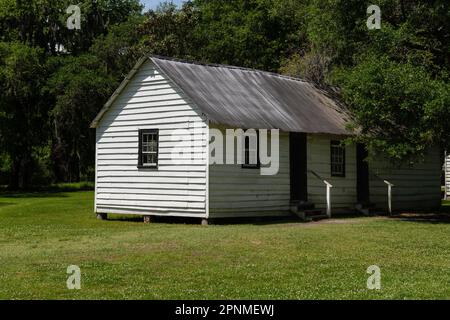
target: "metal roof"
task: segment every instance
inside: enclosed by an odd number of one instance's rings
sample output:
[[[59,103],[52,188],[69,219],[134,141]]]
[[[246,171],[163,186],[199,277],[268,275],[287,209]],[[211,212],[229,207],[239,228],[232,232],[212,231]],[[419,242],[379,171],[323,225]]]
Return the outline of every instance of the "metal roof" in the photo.
[[[234,128],[277,129],[289,132],[322,133],[345,135],[350,134],[345,127],[348,118],[345,112],[328,94],[311,83],[303,80],[262,71],[229,66],[194,63],[161,57],[151,56],[153,63],[187,95],[200,109],[207,117],[210,122],[229,126]],[[101,117],[99,113],[99,118],[93,121],[94,128]]]

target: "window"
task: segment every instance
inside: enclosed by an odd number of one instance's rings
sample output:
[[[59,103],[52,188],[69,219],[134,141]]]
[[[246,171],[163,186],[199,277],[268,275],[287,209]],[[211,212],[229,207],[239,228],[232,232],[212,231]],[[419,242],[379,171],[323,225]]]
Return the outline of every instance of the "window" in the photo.
[[[260,168],[259,149],[259,132],[255,131],[253,133],[248,131],[244,136],[244,162],[241,168]]]
[[[344,177],[345,177],[345,146],[342,145],[340,141],[331,141],[331,147],[330,151],[331,157],[331,176]]]
[[[139,130],[139,152],[138,167],[143,168],[158,168],[158,156],[159,134],[159,130],[155,129],[145,129],[143,130]]]

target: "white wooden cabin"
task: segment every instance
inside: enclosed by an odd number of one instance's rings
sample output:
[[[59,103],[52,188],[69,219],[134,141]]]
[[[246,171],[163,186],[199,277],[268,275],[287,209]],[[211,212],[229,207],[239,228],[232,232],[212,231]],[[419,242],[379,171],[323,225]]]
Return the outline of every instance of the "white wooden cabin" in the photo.
[[[91,125],[96,131],[96,167],[95,212],[103,217],[108,213],[210,218],[289,215],[293,211],[315,208],[328,213],[372,207],[381,210],[428,209],[440,206],[440,180],[441,166],[438,148],[431,148],[424,162],[397,168],[381,155],[366,162],[366,154],[363,146],[345,145],[341,142],[351,134],[346,128],[347,114],[327,94],[308,82],[267,72],[220,65],[206,65],[153,56],[141,59],[102,109]],[[210,163],[210,135],[213,130],[240,129],[279,129],[279,146],[278,173],[274,175],[261,175],[262,165],[252,166]],[[388,201],[388,184],[394,185],[391,189],[391,202]]]

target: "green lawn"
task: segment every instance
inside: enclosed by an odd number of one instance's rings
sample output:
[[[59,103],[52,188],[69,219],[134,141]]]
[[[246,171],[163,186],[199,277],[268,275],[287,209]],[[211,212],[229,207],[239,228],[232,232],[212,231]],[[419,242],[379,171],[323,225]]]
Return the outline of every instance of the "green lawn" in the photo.
[[[0,299],[36,299],[45,298],[68,299],[195,299],[279,299],[367,298],[372,299],[450,298],[450,221],[445,219],[425,219],[351,218],[323,221],[318,223],[276,222],[269,224],[215,225],[207,227],[191,224],[142,223],[122,220],[118,217],[112,221],[97,221],[92,213],[93,192],[84,192],[12,195],[0,195]],[[366,289],[366,268],[371,265],[379,265],[382,273],[382,289],[377,292]],[[66,288],[66,270],[69,265],[79,265],[82,273],[82,289],[73,291]]]

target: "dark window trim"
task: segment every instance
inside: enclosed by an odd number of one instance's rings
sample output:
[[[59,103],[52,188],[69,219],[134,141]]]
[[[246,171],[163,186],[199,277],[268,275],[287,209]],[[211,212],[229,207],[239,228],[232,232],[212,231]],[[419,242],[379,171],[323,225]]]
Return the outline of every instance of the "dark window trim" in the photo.
[[[330,173],[332,177],[346,177],[346,150],[345,145],[343,145],[341,141],[335,140],[331,140],[330,143]],[[332,151],[334,146],[337,146],[342,148],[343,154],[343,173],[339,174],[335,173],[334,174],[332,168],[333,164],[332,157]]]
[[[246,156],[245,154],[246,150],[245,144],[246,142],[246,138],[249,136],[244,135],[244,160],[243,158],[244,163],[242,164],[242,168],[247,169],[260,169],[261,164],[260,162],[260,158],[259,154],[260,150],[260,143],[259,130],[256,130],[257,140],[257,151],[256,149],[257,155],[257,163],[255,164],[245,164],[245,160]],[[250,144],[250,140],[248,140],[249,142]]]
[[[139,129],[138,131],[139,136],[138,153],[138,163],[137,167],[140,169],[158,170],[159,160],[159,129]],[[142,140],[143,134],[156,134],[157,136],[157,142],[156,161],[156,165],[143,165],[143,161],[142,160],[143,156],[142,149]]]

